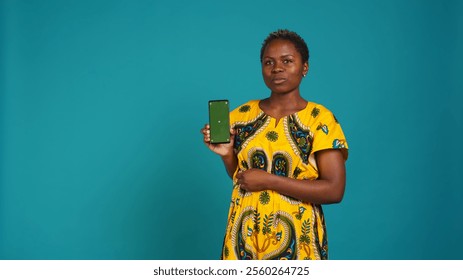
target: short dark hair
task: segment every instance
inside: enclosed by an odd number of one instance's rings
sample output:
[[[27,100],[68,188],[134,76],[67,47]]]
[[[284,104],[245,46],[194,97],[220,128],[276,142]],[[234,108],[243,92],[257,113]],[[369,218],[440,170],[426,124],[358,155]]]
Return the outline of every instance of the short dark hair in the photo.
[[[303,62],[308,62],[309,58],[309,51],[307,45],[301,36],[294,32],[286,29],[280,29],[270,33],[264,41],[261,48],[260,57],[261,63],[262,61],[264,52],[269,43],[275,40],[279,39],[283,40],[287,40],[293,43],[296,49],[300,53]]]

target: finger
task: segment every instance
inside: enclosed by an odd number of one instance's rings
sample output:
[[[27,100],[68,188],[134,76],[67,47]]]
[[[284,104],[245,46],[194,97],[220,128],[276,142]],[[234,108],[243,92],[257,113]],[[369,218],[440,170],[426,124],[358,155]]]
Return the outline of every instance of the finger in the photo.
[[[210,133],[210,130],[205,128],[201,129],[200,132],[206,136],[207,134],[209,137]]]
[[[204,125],[201,129],[201,131],[204,131],[209,129],[209,127],[210,129],[209,124],[204,124]]]
[[[230,133],[234,136],[236,133],[237,135],[237,129],[236,131],[235,126],[231,126],[233,127],[230,127]]]

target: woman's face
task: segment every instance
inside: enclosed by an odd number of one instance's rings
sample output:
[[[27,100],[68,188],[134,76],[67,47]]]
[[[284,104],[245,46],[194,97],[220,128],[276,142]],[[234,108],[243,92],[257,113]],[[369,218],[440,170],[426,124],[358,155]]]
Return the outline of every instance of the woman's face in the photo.
[[[303,62],[300,54],[291,41],[281,39],[277,39],[270,42],[264,50],[262,61],[262,73],[265,83],[269,89],[271,89],[272,93],[287,93],[299,90],[300,83],[303,77],[308,71],[308,62]]]

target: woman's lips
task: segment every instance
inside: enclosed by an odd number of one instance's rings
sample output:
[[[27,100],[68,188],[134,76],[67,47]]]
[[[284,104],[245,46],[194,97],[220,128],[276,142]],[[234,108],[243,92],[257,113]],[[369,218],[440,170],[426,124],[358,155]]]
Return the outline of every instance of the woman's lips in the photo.
[[[275,84],[280,84],[285,82],[286,80],[286,78],[280,77],[276,77],[272,79],[272,82]]]

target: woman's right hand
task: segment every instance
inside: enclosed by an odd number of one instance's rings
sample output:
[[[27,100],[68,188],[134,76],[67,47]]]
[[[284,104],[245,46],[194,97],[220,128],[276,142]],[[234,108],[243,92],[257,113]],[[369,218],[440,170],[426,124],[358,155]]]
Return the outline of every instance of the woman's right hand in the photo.
[[[210,150],[219,155],[222,157],[226,157],[229,156],[234,155],[233,146],[234,142],[235,132],[233,128],[230,129],[230,143],[214,144],[210,143],[210,128],[209,124],[207,124],[201,129],[201,133],[203,134],[203,140],[205,144]]]

